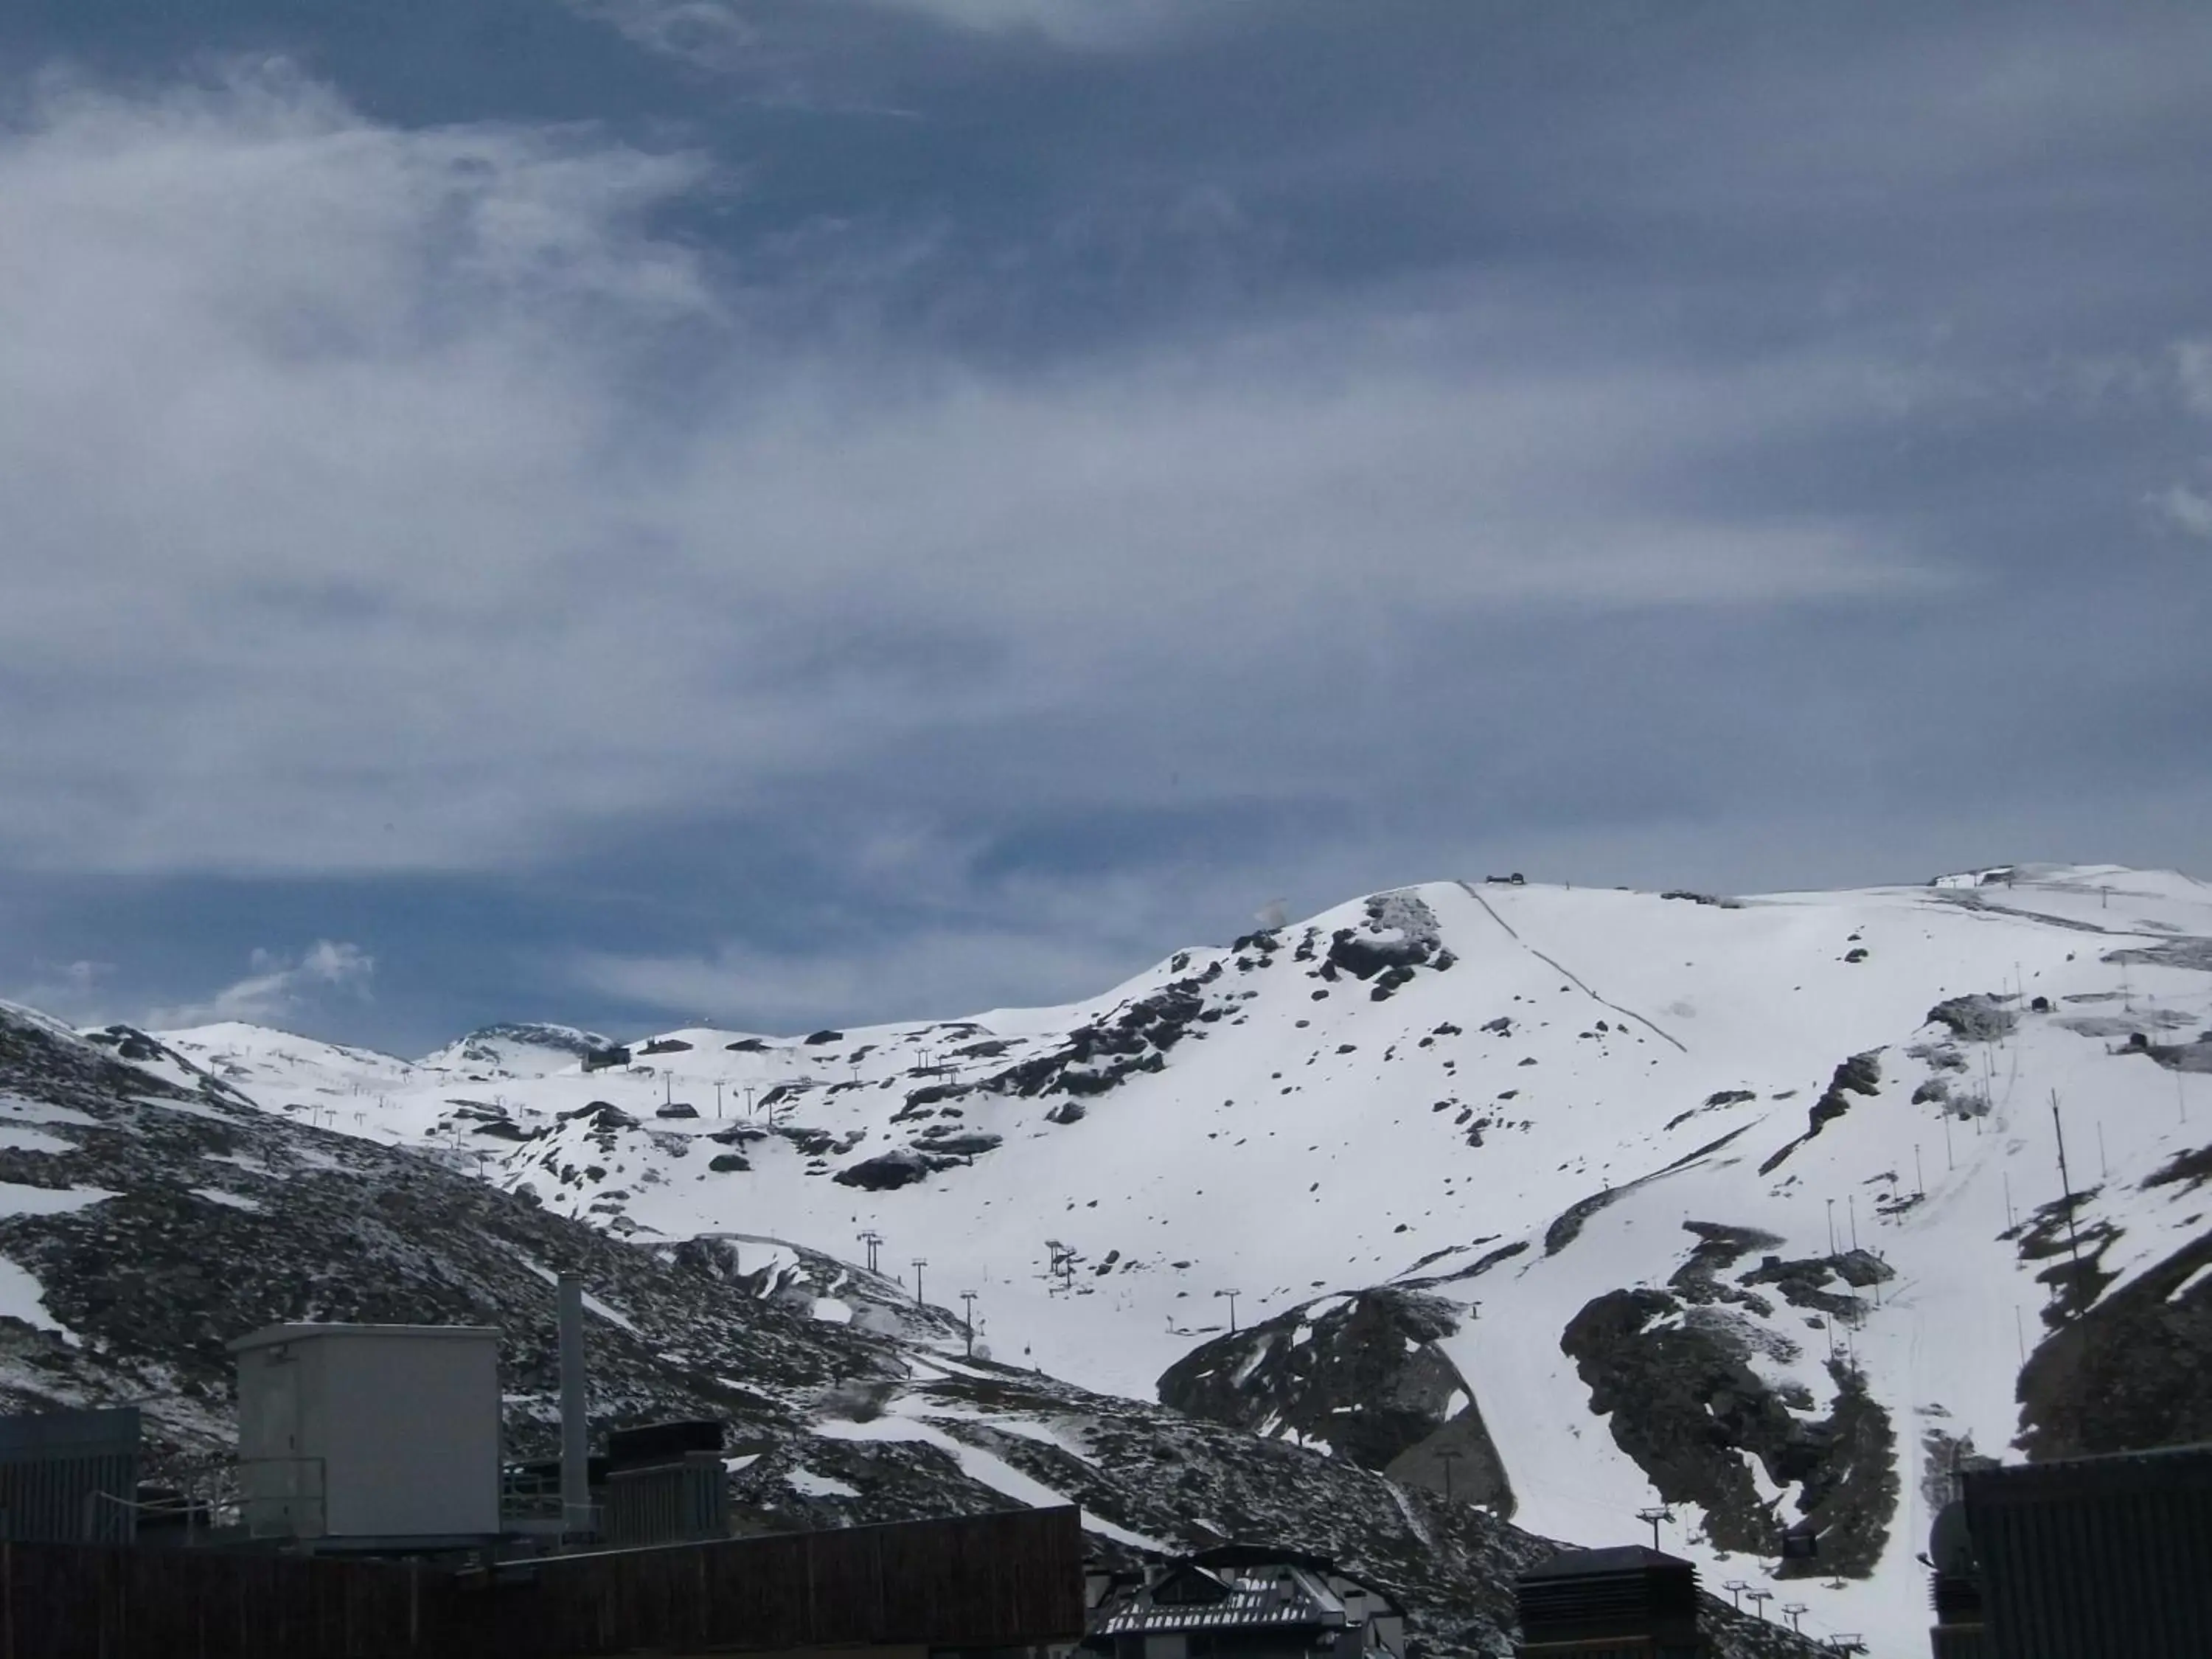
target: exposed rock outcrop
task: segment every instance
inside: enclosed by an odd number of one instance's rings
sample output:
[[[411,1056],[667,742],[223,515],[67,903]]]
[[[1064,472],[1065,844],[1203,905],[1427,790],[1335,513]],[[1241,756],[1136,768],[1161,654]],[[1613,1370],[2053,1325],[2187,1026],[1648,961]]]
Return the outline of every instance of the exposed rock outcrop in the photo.
[[[1666,1290],[1640,1286],[1594,1297],[1568,1323],[1560,1342],[1590,1393],[1590,1409],[1608,1419],[1614,1441],[1642,1468],[1666,1502],[1695,1504],[1716,1547],[1772,1557],[1779,1554],[1781,1530],[1802,1518],[1820,1534],[1820,1571],[1864,1577],[1878,1564],[1899,1495],[1890,1416],[1844,1358],[1831,1358],[1827,1370],[1836,1391],[1825,1416],[1814,1416],[1816,1402],[1802,1385],[1769,1382],[1754,1363],[1762,1358],[1789,1362],[1798,1355],[1747,1316],[1769,1311],[1748,1285],[1771,1283],[1795,1301],[1799,1294],[1820,1297],[1819,1279],[1847,1271],[1841,1257],[1814,1263],[1784,1263],[1775,1255],[1731,1285],[1723,1276],[1741,1256],[1774,1241],[1756,1231],[1695,1222],[1687,1224],[1700,1242]],[[1795,1515],[1781,1515],[1762,1499],[1748,1460],[1756,1460],[1770,1485],[1796,1488]],[[1853,1255],[1849,1270],[1864,1274],[1881,1265]]]
[[[2209,1230],[2089,1310],[2063,1323],[2033,1351],[2021,1375],[2018,1391],[2023,1426],[2019,1443],[2031,1458],[2042,1459],[2124,1450],[2212,1438],[2212,1230]],[[2203,1179],[2212,1171],[2212,1149],[2173,1160],[2174,1181]]]
[[[1352,1463],[1509,1514],[1514,1504],[1509,1480],[1466,1378],[1438,1344],[1458,1329],[1462,1310],[1441,1297],[1388,1286],[1319,1300],[1194,1349],[1162,1375],[1158,1385],[1161,1401],[1182,1411],[1267,1436],[1321,1444]]]

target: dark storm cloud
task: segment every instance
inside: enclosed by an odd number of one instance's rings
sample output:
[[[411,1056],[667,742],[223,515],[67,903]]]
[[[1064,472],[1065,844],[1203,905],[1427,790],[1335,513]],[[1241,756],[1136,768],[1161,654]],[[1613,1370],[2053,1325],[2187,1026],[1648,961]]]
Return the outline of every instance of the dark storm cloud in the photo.
[[[1921,877],[1947,865],[2041,854],[2203,865],[2212,846],[2204,635],[2212,555],[2212,210],[2197,179],[2212,140],[2212,20],[2195,8],[1219,3],[1103,6],[1083,0],[645,0],[319,8],[238,1],[214,9],[16,7],[0,27],[13,91],[0,163],[0,476],[11,603],[0,620],[0,917],[15,942],[6,983],[83,1013],[246,1008],[423,1047],[460,1017],[544,1011],[611,1024],[702,1013],[787,1024],[1075,995],[1283,897],[1312,908],[1373,886],[1503,865],[1576,879],[1745,887]]]

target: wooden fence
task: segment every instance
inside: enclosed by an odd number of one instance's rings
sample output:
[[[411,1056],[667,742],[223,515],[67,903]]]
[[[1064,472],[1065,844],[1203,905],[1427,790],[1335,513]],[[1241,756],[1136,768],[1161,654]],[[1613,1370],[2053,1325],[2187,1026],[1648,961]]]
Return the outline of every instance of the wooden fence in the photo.
[[[1075,1637],[1083,1630],[1083,1544],[1078,1510],[1066,1508],[552,1558],[460,1573],[426,1565],[185,1550],[0,1545],[0,1659],[583,1659],[617,1653],[764,1650],[887,1644],[970,1648],[1023,1646]]]
[[[425,1568],[197,1550],[11,1543],[0,1546],[0,1659],[382,1659],[428,1652],[423,1611],[434,1581]]]

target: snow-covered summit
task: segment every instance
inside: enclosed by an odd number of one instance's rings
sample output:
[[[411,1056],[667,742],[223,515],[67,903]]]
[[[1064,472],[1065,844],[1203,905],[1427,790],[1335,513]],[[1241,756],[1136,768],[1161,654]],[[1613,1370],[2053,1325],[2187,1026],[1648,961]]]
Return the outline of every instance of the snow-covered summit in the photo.
[[[534,1022],[503,1022],[481,1027],[424,1057],[419,1063],[426,1068],[452,1071],[489,1070],[517,1076],[538,1075],[578,1063],[585,1055],[608,1048],[610,1040],[598,1033],[568,1025]]]
[[[585,1277],[592,1415],[607,1425],[711,1414],[728,1427],[730,1501],[749,1527],[780,1530],[1071,1502],[1080,1504],[1091,1549],[1111,1565],[1232,1536],[1265,1538],[1341,1559],[1402,1600],[1423,1642],[1445,1659],[1507,1651],[1512,1575],[1549,1547],[1494,1516],[1290,1445],[1138,1401],[1112,1398],[972,1352],[963,1319],[880,1273],[784,1241],[732,1230],[680,1241],[625,1242],[402,1148],[258,1106],[162,1039],[124,1027],[83,1034],[0,1006],[0,1403],[13,1410],[131,1403],[144,1411],[153,1478],[198,1470],[231,1443],[228,1338],[272,1322],[424,1320],[500,1328],[505,1448],[514,1457],[549,1456],[556,1438],[553,1285],[562,1270]],[[1714,1608],[1720,1659],[1794,1659],[1802,1650]]]
[[[641,1241],[741,1228],[879,1261],[940,1302],[972,1290],[979,1328],[997,1354],[1131,1395],[1237,1321],[1315,1341],[1346,1322],[1305,1304],[1383,1286],[1420,1297],[1417,1336],[1458,1379],[1431,1435],[1479,1412],[1522,1524],[1592,1543],[1630,1536],[1656,1489],[1681,1519],[1666,1541],[1721,1580],[1778,1577],[1780,1527],[1805,1519],[1823,1531],[1826,1573],[1777,1587],[1808,1607],[1808,1628],[1867,1630],[1890,1651],[1917,1645],[1925,1608],[1914,1556],[1953,1461],[2212,1431],[2204,1395],[2169,1363],[2212,1290],[2199,1187],[2212,1171],[2212,888],[2174,872],[2014,864],[1912,886],[1736,897],[1495,882],[1440,882],[1370,896],[1224,946],[1194,947],[1082,1004],[775,1038],[690,1027],[632,1042],[629,1068],[492,1079],[465,1089],[438,1070],[389,1095],[384,1126],[549,1206]],[[1253,1388],[1310,1386],[1297,1367],[1247,1352]],[[1437,1463],[1417,1425],[1387,1440],[1417,1480]],[[1288,1437],[1310,1416],[1261,1407],[1238,1419]],[[2154,1380],[2115,1390],[2112,1365]]]

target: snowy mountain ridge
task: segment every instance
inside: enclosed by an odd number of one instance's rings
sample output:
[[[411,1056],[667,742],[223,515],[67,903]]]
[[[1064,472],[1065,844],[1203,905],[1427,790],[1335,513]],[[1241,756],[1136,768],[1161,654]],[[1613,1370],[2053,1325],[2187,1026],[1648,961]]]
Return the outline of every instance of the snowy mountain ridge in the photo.
[[[884,1276],[785,1242],[728,1231],[675,1242],[629,1243],[445,1165],[448,1159],[258,1107],[186,1055],[144,1033],[112,1028],[85,1037],[27,1012],[0,1006],[0,1409],[132,1403],[144,1413],[151,1477],[220,1500],[232,1433],[232,1336],[294,1320],[489,1324],[500,1329],[505,1449],[513,1458],[546,1457],[556,1440],[552,1286],[562,1270],[583,1276],[593,1429],[706,1415],[724,1421],[732,1516],[748,1529],[786,1530],[1063,1503],[1079,1504],[1091,1553],[1109,1565],[1237,1538],[1268,1540],[1336,1558],[1403,1599],[1413,1632],[1439,1658],[1510,1652],[1512,1577],[1551,1547],[1489,1514],[1297,1446],[972,1355],[963,1322]],[[1717,1606],[1711,1620],[1721,1659],[1801,1659],[1805,1647]]]
[[[1917,1650],[1926,1603],[1915,1556],[1954,1462],[2212,1435],[2197,1360],[2211,1358],[2212,1239],[2198,1192],[2212,1168],[2212,889],[2184,876],[2111,866],[2010,866],[1909,887],[1735,898],[1485,882],[1437,883],[1372,896],[1221,948],[1192,948],[1091,1002],[783,1039],[690,1028],[634,1042],[629,1068],[404,1066],[238,1034],[166,1036],[271,1109],[422,1150],[624,1237],[651,1242],[734,1229],[860,1256],[947,1307],[969,1291],[986,1348],[1109,1392],[1174,1403],[1439,1489],[1454,1480],[1538,1533],[1601,1543],[1638,1536],[1638,1510],[1663,1498],[1677,1517],[1662,1545],[1805,1608],[1808,1628],[1865,1630],[1879,1652]],[[1810,1575],[1780,1562],[1780,1530],[1802,1522],[1823,1540]]]

